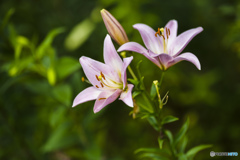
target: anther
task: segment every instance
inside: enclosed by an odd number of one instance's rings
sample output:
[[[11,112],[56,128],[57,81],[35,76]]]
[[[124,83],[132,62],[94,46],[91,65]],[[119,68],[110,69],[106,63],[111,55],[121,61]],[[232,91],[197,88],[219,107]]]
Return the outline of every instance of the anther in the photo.
[[[96,88],[100,88],[98,87],[100,86],[96,85],[95,84]]]
[[[170,29],[168,29],[168,33],[170,37]]]
[[[161,33],[160,28],[157,29],[159,30],[155,33],[155,37],[157,37],[158,34],[160,37]]]
[[[168,35],[168,28],[165,28],[167,38],[167,40],[169,36]]]
[[[95,75],[96,79],[99,81],[100,81],[97,75]]]
[[[103,89],[104,85],[101,83],[100,83]]]
[[[165,41],[165,36],[163,35],[161,35],[163,38]]]
[[[81,79],[83,83],[85,80],[85,78],[83,77]]]
[[[101,71],[100,73],[104,80],[105,80],[105,77],[103,73]]]
[[[97,100],[103,100],[107,98],[105,98],[100,98]]]

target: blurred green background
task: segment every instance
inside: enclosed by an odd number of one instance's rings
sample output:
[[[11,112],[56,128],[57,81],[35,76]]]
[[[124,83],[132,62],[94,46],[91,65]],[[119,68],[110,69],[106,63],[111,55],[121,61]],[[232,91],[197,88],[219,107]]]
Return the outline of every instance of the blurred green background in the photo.
[[[187,148],[202,144],[213,144],[212,148],[200,152],[195,159],[199,160],[206,159],[225,159],[226,157],[210,157],[208,152],[240,152],[240,98],[240,1],[236,0],[165,0],[99,0],[95,1],[73,0],[69,1],[57,0],[1,0],[0,5],[0,125],[0,159],[15,160],[128,160],[139,159],[133,152],[137,149],[143,147],[158,147],[157,138],[158,134],[151,127],[146,120],[132,119],[129,113],[132,109],[128,107],[121,101],[114,102],[97,114],[93,113],[94,101],[85,103],[71,109],[72,102],[75,96],[89,85],[80,80],[84,74],[78,61],[79,57],[84,55],[103,62],[103,41],[107,33],[106,29],[100,15],[100,10],[104,8],[110,11],[119,21],[125,29],[130,40],[142,43],[139,32],[131,27],[136,23],[145,23],[155,29],[162,27],[171,19],[176,19],[179,25],[178,33],[200,26],[204,28],[203,32],[195,37],[185,49],[195,54],[201,62],[202,70],[198,71],[192,63],[182,62],[170,68],[165,75],[163,82],[162,94],[169,90],[169,101],[166,107],[167,113],[177,116],[181,120],[165,127],[174,132],[179,129],[186,117],[190,117],[190,127],[188,133],[189,142]],[[138,54],[134,54],[135,58],[131,64],[134,68],[140,59],[144,59],[139,69],[145,77],[145,82],[149,90],[153,80],[160,79],[161,71],[144,57]],[[227,157],[231,160],[237,157]]]

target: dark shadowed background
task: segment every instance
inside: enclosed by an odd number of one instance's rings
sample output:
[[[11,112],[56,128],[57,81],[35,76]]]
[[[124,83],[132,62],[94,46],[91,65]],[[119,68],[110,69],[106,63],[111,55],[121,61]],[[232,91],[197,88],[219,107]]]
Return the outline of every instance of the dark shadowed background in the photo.
[[[132,109],[128,107],[121,101],[117,101],[109,105],[97,114],[93,113],[94,101],[85,103],[73,108],[71,107],[74,97],[81,91],[89,85],[80,80],[84,74],[77,59],[83,55],[103,62],[103,41],[107,33],[100,14],[102,8],[109,10],[119,21],[125,29],[130,40],[143,44],[139,32],[131,27],[136,23],[144,23],[155,29],[162,27],[171,19],[176,19],[179,25],[178,33],[201,25],[205,30],[195,37],[184,50],[194,53],[201,62],[202,70],[198,71],[194,65],[188,62],[182,62],[170,68],[165,75],[163,82],[162,93],[169,91],[169,101],[166,107],[166,112],[175,116],[179,117],[179,121],[167,126],[173,132],[177,131],[188,116],[190,120],[190,127],[188,131],[188,148],[201,144],[213,144],[212,148],[202,151],[196,156],[195,160],[212,159],[225,159],[226,157],[209,157],[210,151],[221,152],[240,152],[240,63],[240,2],[236,0],[165,0],[99,0],[95,1],[73,0],[69,1],[59,0],[0,0],[0,117],[0,159],[17,160],[127,160],[137,159],[134,150],[143,147],[158,147],[157,134],[151,127],[146,120],[134,119],[128,114]],[[161,71],[153,64],[144,57],[135,53],[132,64],[133,68],[142,59],[140,69],[149,90],[153,80],[160,79]],[[227,157],[231,160],[237,157]]]

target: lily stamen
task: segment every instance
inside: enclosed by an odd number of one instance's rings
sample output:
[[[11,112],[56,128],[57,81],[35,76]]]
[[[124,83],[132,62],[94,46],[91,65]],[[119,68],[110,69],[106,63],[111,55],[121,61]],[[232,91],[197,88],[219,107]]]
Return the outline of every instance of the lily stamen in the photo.
[[[98,87],[100,86],[96,85],[95,84],[96,88],[100,88]]]
[[[100,98],[97,100],[103,100],[107,98],[105,98]]]

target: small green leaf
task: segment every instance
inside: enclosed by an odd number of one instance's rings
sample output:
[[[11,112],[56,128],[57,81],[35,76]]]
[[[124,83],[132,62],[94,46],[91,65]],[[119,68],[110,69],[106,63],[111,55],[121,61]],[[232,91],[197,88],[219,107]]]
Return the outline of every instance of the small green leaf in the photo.
[[[170,115],[171,116],[168,116],[164,117],[162,121],[162,125],[165,124],[173,122],[178,120],[178,118]]]
[[[189,117],[187,120],[183,125],[178,133],[176,134],[174,142],[176,146],[178,142],[183,138],[187,131],[189,124]]]
[[[50,118],[50,124],[52,127],[56,127],[57,124],[59,124],[64,116],[66,109],[67,108],[63,106],[59,106],[56,110],[56,111],[53,112]]]
[[[159,136],[158,141],[159,147],[161,150],[163,145],[164,139],[161,139]]]
[[[156,131],[160,131],[160,126],[159,128],[158,122],[154,116],[149,116],[148,119],[149,122]]]
[[[130,79],[126,79],[134,85],[134,86],[138,86],[139,82],[139,81],[134,79],[128,78]]]
[[[200,151],[205,149],[210,148],[213,146],[211,145],[200,145],[198,146],[197,146],[189,150],[186,154],[186,155],[189,159],[193,159],[194,156]]]
[[[150,94],[150,95],[152,99],[152,100],[156,97],[157,93],[156,88],[154,83],[152,83]]]
[[[167,137],[168,137],[171,147],[173,144],[173,136],[171,132],[172,131],[166,130],[164,132]]]
[[[167,157],[165,157],[155,153],[144,153],[140,155],[139,158],[151,158],[153,160],[169,160],[169,158]]]
[[[134,91],[132,95],[133,99],[134,98],[140,94],[141,94],[141,91]]]

